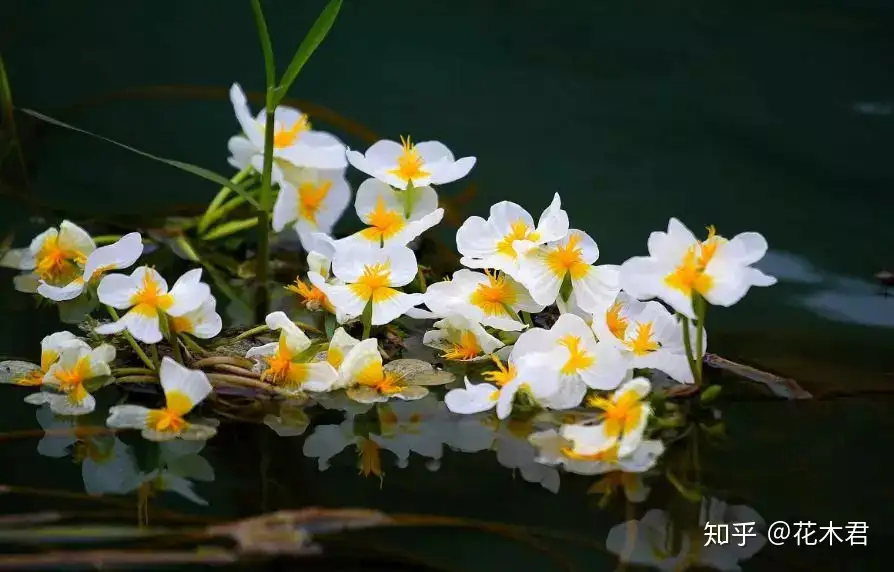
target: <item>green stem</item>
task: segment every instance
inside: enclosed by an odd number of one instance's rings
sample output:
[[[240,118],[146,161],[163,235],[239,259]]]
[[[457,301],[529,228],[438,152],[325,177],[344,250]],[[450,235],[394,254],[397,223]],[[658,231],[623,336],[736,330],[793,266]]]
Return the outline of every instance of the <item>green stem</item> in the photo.
[[[705,299],[700,294],[694,294],[694,308],[698,322],[696,336],[696,353],[694,357],[698,374],[698,383],[701,384],[703,379],[704,348],[705,320],[707,304]]]
[[[157,375],[130,375],[125,377],[116,378],[115,383],[136,383],[157,382],[159,381]]]
[[[408,220],[411,215],[416,201],[416,190],[411,180],[409,181],[406,188],[403,192],[404,205],[405,215]]]
[[[160,360],[157,348],[155,344],[151,344],[150,347],[153,361],[156,369],[160,369]]]
[[[699,374],[694,358],[693,360],[692,345],[689,324],[690,326],[690,321],[688,317],[681,315],[681,325],[683,329],[683,337],[684,347],[688,363],[694,379],[694,383],[698,386],[700,383],[699,378]]]
[[[247,201],[245,197],[239,195],[222,205],[211,213],[210,216],[203,217],[197,228],[199,235],[203,235],[212,224],[236,208],[246,203]]]
[[[235,342],[264,332],[269,330],[269,327],[266,325],[261,325],[245,331],[233,338],[230,342]]]
[[[100,235],[92,237],[95,244],[98,245],[110,244],[115,242],[122,238],[122,235]]]
[[[229,187],[222,187],[209,205],[198,224],[198,230],[200,234],[204,232],[213,220],[217,218],[215,214],[232,191]],[[230,181],[237,184],[242,182],[252,171],[252,166],[247,166],[231,178]]]
[[[205,349],[189,336],[184,334],[185,335],[181,335],[181,339],[185,344],[188,348],[196,352],[201,355],[203,354],[207,354],[207,351]]]
[[[421,293],[425,293],[427,288],[427,284],[424,275],[424,273],[421,267],[417,267],[417,276],[419,284],[419,288]]]
[[[177,333],[173,330],[173,321],[170,316],[165,315],[165,319],[167,320],[167,339],[172,348],[174,358],[180,365],[185,365],[182,354]]]
[[[123,334],[134,351],[143,362],[150,370],[155,371],[157,369],[153,363],[128,331],[124,329]],[[120,319],[115,309],[110,306],[105,306],[107,311],[112,319],[116,321]]]
[[[150,375],[155,374],[153,370],[147,368],[129,367],[122,368],[112,369],[112,375],[116,377],[120,376],[135,375]]]
[[[530,327],[533,327],[533,323],[532,318],[529,312],[524,311],[520,311],[520,316],[523,322]]]
[[[369,339],[371,330],[372,310],[372,299],[367,304],[361,316],[361,321],[363,325],[363,329],[362,340]]]

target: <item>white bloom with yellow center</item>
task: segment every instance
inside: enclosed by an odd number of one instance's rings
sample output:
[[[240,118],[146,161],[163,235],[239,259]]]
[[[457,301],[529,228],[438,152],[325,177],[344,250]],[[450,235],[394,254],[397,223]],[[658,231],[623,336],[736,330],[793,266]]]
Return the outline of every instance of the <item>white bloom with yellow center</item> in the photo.
[[[515,343],[513,351],[519,355],[551,354],[547,361],[554,364],[558,371],[560,383],[569,385],[568,392],[579,396],[577,405],[582,399],[588,387],[599,390],[611,390],[616,388],[628,377],[629,371],[628,364],[616,346],[610,342],[598,342],[591,329],[581,317],[571,314],[562,314],[550,330],[533,328],[523,333]]]
[[[110,408],[107,424],[110,428],[121,429],[140,429],[144,438],[154,441],[167,441],[177,438],[189,440],[207,440],[216,433],[216,428],[188,422],[184,417],[211,393],[212,387],[204,372],[187,368],[167,356],[162,359],[160,370],[160,382],[165,395],[165,408],[154,409],[133,405],[114,406]]]
[[[63,287],[81,275],[88,256],[96,249],[94,241],[85,230],[65,219],[57,229],[53,226],[35,237],[27,248],[9,250],[0,261],[0,266],[29,271],[14,278],[15,290],[28,293],[36,292],[41,282],[54,286]]]
[[[197,309],[171,319],[171,328],[173,332],[178,334],[183,333],[189,334],[202,339],[210,339],[218,335],[222,329],[222,318],[216,311],[216,298],[213,296],[209,296]]]
[[[740,300],[752,286],[769,286],[776,283],[776,279],[751,266],[765,256],[768,246],[763,236],[754,232],[741,233],[729,240],[715,233],[713,227],[709,227],[707,240],[700,241],[677,218],[670,218],[667,232],[652,232],[648,241],[649,256],[631,258],[621,266],[621,287],[635,297],[641,299],[659,297],[678,312],[692,319],[697,318],[693,306],[693,295],[698,294],[713,305],[731,306]]]
[[[407,294],[394,289],[410,283],[417,274],[417,264],[414,252],[405,246],[391,246],[384,248],[367,247],[356,245],[338,248],[332,264],[333,273],[343,284],[328,284],[320,274],[311,271],[308,275],[312,283],[323,291],[336,309],[342,322],[362,315],[368,304],[372,305],[371,325],[381,325],[389,323],[423,301],[423,294]]]
[[[308,272],[318,273],[325,283],[342,284],[339,280],[331,278],[331,263],[336,251],[336,242],[329,236],[323,233],[314,233],[309,236],[307,260]],[[311,311],[326,311],[332,313],[337,313],[324,291],[310,282],[297,277],[286,289],[298,295],[302,300],[302,305]],[[345,321],[340,318],[340,322]]]
[[[202,269],[193,269],[182,275],[168,292],[167,284],[163,277],[151,267],[138,267],[130,276],[122,274],[112,274],[103,278],[98,287],[98,295],[100,302],[117,309],[129,309],[129,311],[117,321],[99,326],[94,330],[100,334],[112,334],[127,330],[138,340],[147,343],[158,343],[162,338],[159,320],[165,315],[177,318],[197,309],[211,296],[209,286],[201,281]]]
[[[310,251],[314,242],[311,235],[317,233],[331,234],[333,227],[350,204],[351,191],[343,169],[325,170],[295,167],[288,164],[281,164],[279,173],[274,179],[280,187],[273,209],[272,218],[272,229],[280,233],[290,222],[298,235],[305,250]]]
[[[412,191],[398,191],[376,179],[368,179],[359,186],[355,200],[355,209],[358,216],[368,227],[338,242],[341,243],[357,243],[377,246],[406,245],[427,230],[441,222],[445,211],[438,207],[438,195],[429,185],[412,189],[414,200],[408,213],[406,207],[406,194]]]
[[[106,246],[100,247],[87,256],[83,269],[83,273],[77,276],[64,286],[55,286],[41,279],[36,292],[52,301],[62,301],[71,300],[79,296],[92,281],[96,282],[104,276],[109,271],[127,268],[136,262],[142,254],[143,250],[141,235],[136,232],[125,235],[114,243]]]
[[[578,307],[588,312],[596,312],[608,306],[619,291],[619,267],[615,265],[593,266],[599,255],[599,250],[594,240],[583,231],[572,229],[565,237],[538,247],[528,240],[516,243],[516,250],[520,253],[518,278],[528,289],[536,302],[545,305],[550,305],[557,301],[564,281],[569,282]]]
[[[476,163],[476,157],[466,157],[456,160],[450,150],[443,144],[437,141],[429,141],[413,144],[409,137],[401,137],[401,143],[389,140],[381,140],[370,146],[364,154],[354,150],[347,150],[347,158],[355,168],[393,187],[404,190],[410,184],[417,188],[433,184],[445,184],[459,179],[467,175]]]
[[[477,216],[469,217],[458,230],[456,238],[457,248],[462,256],[460,263],[469,268],[501,270],[517,278],[518,270],[518,254],[513,246],[516,241],[527,241],[535,246],[562,239],[569,231],[568,215],[561,207],[560,195],[556,193],[550,205],[542,214],[536,226],[531,215],[515,202],[503,201],[492,206],[487,220]]]
[[[652,386],[647,378],[637,377],[621,385],[610,398],[600,397],[590,397],[586,405],[601,409],[600,423],[596,425],[587,425],[579,424],[563,426],[562,437],[572,442],[574,451],[581,455],[594,455],[617,445],[617,456],[622,457],[629,455],[639,447],[651,413],[651,407],[646,400]]]
[[[326,353],[326,360],[338,373],[338,381],[330,388],[333,389],[346,387],[349,381],[348,374],[343,367],[344,361],[350,350],[361,342],[347,333],[344,328],[340,327],[334,331]]]
[[[111,345],[103,344],[92,350],[87,346],[69,345],[62,350],[59,360],[50,367],[43,379],[43,387],[53,388],[54,392],[46,391],[28,396],[25,401],[32,404],[48,404],[53,412],[63,415],[82,415],[93,411],[96,403],[94,397],[87,391],[86,384],[91,381],[111,374],[109,363],[115,359],[115,349]]]
[[[3,362],[2,370],[8,371],[8,375],[0,375],[0,382],[24,386],[39,386],[44,383],[44,379],[49,370],[59,359],[63,351],[70,348],[91,350],[86,342],[67,331],[60,331],[44,337],[41,342],[41,351],[39,365],[19,361],[9,362]]]
[[[278,163],[283,160],[297,167],[308,167],[318,169],[342,169],[346,167],[345,148],[341,141],[329,133],[313,131],[306,115],[296,109],[286,106],[277,106],[274,116],[275,128],[273,145],[274,169],[279,169]],[[252,116],[244,93],[238,84],[233,84],[230,90],[230,98],[238,121],[245,135],[231,137],[228,147],[231,153],[230,164],[238,168],[243,169],[250,165],[260,172],[263,160],[265,129],[267,118],[266,110],[261,110],[256,117]]]
[[[336,370],[327,362],[311,362],[307,360],[315,356],[303,355],[312,345],[310,340],[298,326],[288,318],[284,312],[279,311],[268,314],[265,321],[269,328],[280,333],[278,341],[249,349],[246,354],[246,358],[254,358],[260,360],[263,370],[260,376],[262,380],[290,390],[327,391],[338,378]]]
[[[423,344],[441,351],[441,357],[448,360],[470,362],[481,361],[489,359],[491,354],[504,347],[504,343],[487,332],[477,321],[471,320],[459,314],[454,314],[433,323],[434,329],[426,332],[423,336]]]
[[[612,305],[602,312],[594,315],[593,329],[601,343],[614,344],[630,368],[659,370],[681,383],[692,384],[694,380],[685,349],[683,325],[658,301],[639,302],[622,291]],[[695,351],[696,327],[689,324],[690,339]],[[707,346],[707,333],[703,331],[703,336],[702,359]]]
[[[504,273],[476,272],[464,268],[454,273],[451,280],[433,283],[427,289],[424,298],[426,305],[434,315],[441,317],[458,314],[484,325],[507,331],[518,331],[527,327],[519,318],[519,311],[534,312],[542,311],[544,306],[536,303],[531,297],[526,288]]]
[[[529,440],[538,450],[537,461],[550,466],[561,465],[569,472],[587,475],[603,474],[612,472],[641,473],[653,468],[664,451],[663,442],[656,440],[642,440],[634,450],[625,456],[618,456],[619,445],[616,444],[604,450],[593,453],[588,446],[589,442],[585,439],[572,440],[566,437],[566,427],[574,427],[570,433],[579,435],[581,426],[566,425],[557,430],[553,429],[535,433],[529,436]]]
[[[396,360],[384,366],[378,346],[378,339],[368,338],[355,345],[346,355],[341,367],[343,374],[342,381],[347,389],[346,396],[361,403],[374,403],[385,402],[392,398],[407,400],[421,399],[429,393],[426,388],[416,384],[411,377],[402,372],[398,364],[409,360]],[[427,370],[432,371],[430,363]]]

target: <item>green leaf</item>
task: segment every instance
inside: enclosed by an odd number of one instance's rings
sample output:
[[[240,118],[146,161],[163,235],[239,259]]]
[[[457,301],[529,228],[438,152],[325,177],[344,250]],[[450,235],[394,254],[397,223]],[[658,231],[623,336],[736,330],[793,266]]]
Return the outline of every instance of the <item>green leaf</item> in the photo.
[[[722,388],[720,385],[712,385],[707,388],[701,393],[700,400],[701,404],[708,404],[712,402],[721,394]]]
[[[259,38],[261,43],[265,67],[266,80],[268,89],[275,88],[276,76],[272,44],[269,32],[261,6],[260,0],[251,0],[252,7]]]
[[[327,338],[331,340],[337,327],[338,327],[337,320],[335,315],[327,312],[325,318],[325,330]]]
[[[203,236],[202,239],[208,241],[222,238],[253,227],[258,224],[258,217],[254,217],[249,219],[235,220],[224,223],[216,227]]]
[[[92,132],[71,125],[30,109],[21,109],[22,112],[45,122],[90,136],[112,144],[142,156],[168,165],[229,188],[241,196],[255,208],[260,208],[259,204],[247,191],[243,186],[233,182],[222,176],[207,169],[187,163],[157,156]]]
[[[316,21],[313,26],[299,46],[282,79],[274,94],[273,103],[274,108],[281,101],[307,61],[326,36],[334,23],[342,4],[342,0],[331,0]]]

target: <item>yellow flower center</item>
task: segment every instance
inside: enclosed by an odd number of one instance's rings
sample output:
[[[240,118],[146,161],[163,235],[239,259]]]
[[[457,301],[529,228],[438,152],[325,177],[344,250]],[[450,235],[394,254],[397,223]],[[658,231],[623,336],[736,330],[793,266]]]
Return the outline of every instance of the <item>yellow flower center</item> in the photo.
[[[660,348],[660,343],[654,339],[653,324],[651,321],[643,323],[637,323],[635,335],[624,343],[636,356],[642,356],[657,350]]]
[[[374,209],[368,216],[369,220],[369,227],[361,231],[361,235],[368,240],[373,241],[389,239],[402,230],[406,225],[406,221],[402,213],[394,210],[387,210],[383,196],[379,196]]]
[[[588,406],[603,409],[604,432],[609,437],[619,437],[623,433],[629,432],[638,426],[642,419],[643,413],[643,406],[639,394],[632,390],[626,390],[617,400],[613,400],[601,397],[591,397],[587,402]]]
[[[310,310],[319,310],[321,308],[334,313],[334,310],[324,292],[315,286],[306,283],[297,277],[295,283],[285,288],[300,296],[303,300],[303,304]]]
[[[510,224],[510,232],[505,235],[498,243],[496,248],[499,253],[510,258],[516,258],[517,254],[513,247],[513,242],[517,240],[528,240],[536,242],[540,238],[538,233],[523,220],[520,219]]]
[[[606,323],[609,330],[616,338],[623,340],[625,336],[628,325],[628,319],[620,314],[623,308],[622,302],[616,302],[606,311]]]
[[[281,384],[288,380],[292,371],[293,364],[292,360],[294,356],[288,347],[285,336],[281,334],[276,352],[272,355],[264,357],[267,367],[260,378],[274,384]]]
[[[66,250],[60,246],[58,236],[51,236],[44,241],[35,257],[36,261],[35,273],[46,282],[54,284],[68,281],[73,275],[78,273],[78,265],[83,265],[87,257],[82,253],[75,250]]]
[[[371,265],[364,265],[364,271],[354,284],[350,284],[349,287],[354,294],[359,298],[365,300],[371,300],[375,303],[379,303],[385,301],[394,297],[399,292],[389,287],[391,279],[390,263],[378,263]]]
[[[338,369],[341,365],[343,363],[344,357],[342,350],[336,347],[330,347],[327,352],[327,362],[334,367],[332,368]]]
[[[573,234],[569,238],[566,244],[557,246],[546,254],[546,264],[550,271],[556,276],[561,278],[570,273],[572,279],[579,279],[585,276],[591,267],[582,261],[582,249],[578,246],[581,240],[579,235]]]
[[[714,283],[713,277],[705,273],[705,269],[715,254],[719,245],[726,240],[716,234],[715,227],[709,226],[707,239],[689,247],[675,270],[666,276],[664,280],[666,285],[680,291],[685,295],[691,297],[694,291],[704,295],[710,291]]]
[[[461,332],[457,343],[453,344],[453,348],[441,354],[443,358],[451,360],[468,360],[477,357],[482,351],[473,332],[466,330]]]
[[[424,162],[418,151],[412,143],[409,135],[405,138],[401,135],[401,141],[403,149],[401,154],[397,159],[397,167],[387,172],[406,182],[416,179],[424,178],[430,176],[429,172],[423,170]]]
[[[515,378],[518,372],[514,365],[510,363],[507,368],[500,359],[500,358],[493,354],[489,357],[491,357],[498,369],[489,371],[482,374],[485,380],[493,383],[499,387],[503,387]]]
[[[580,337],[569,334],[563,337],[559,341],[559,345],[563,346],[569,351],[569,357],[561,369],[561,373],[567,375],[572,375],[591,366],[595,363],[595,358],[591,355],[585,349],[581,347],[582,341]]]
[[[131,304],[134,306],[133,311],[144,315],[151,316],[156,315],[159,310],[165,311],[173,305],[173,297],[169,294],[163,292],[160,285],[150,272],[144,272],[142,283],[138,291],[131,297]]]
[[[508,308],[514,305],[518,298],[518,294],[503,274],[498,277],[486,270],[487,282],[478,285],[470,297],[469,302],[480,309],[488,316],[510,315]]]
[[[172,330],[176,333],[194,333],[194,325],[192,321],[186,315],[178,317],[171,317],[171,326]]]
[[[289,129],[283,129],[283,126],[277,126],[274,135],[274,147],[279,149],[290,146],[294,143],[302,132],[310,130],[311,126],[306,115],[302,114],[294,124]]]
[[[191,410],[194,404],[188,395],[180,391],[174,391],[166,392],[166,407],[162,409],[152,410],[148,413],[147,424],[149,428],[159,432],[167,432],[180,433],[188,427],[188,422],[184,420],[183,416]]]
[[[316,215],[329,192],[332,186],[332,182],[327,180],[317,185],[310,183],[304,183],[298,188],[299,200],[298,214],[300,219],[304,219],[316,224]]]
[[[573,448],[569,447],[562,447],[560,450],[561,454],[569,459],[581,461],[600,461],[610,463],[617,462],[619,445],[615,444],[607,449],[593,454],[584,454],[575,452]]]
[[[389,395],[401,392],[406,386],[400,384],[396,376],[390,373],[385,372],[381,362],[373,360],[355,375],[355,380],[357,384],[372,388],[384,395]]]

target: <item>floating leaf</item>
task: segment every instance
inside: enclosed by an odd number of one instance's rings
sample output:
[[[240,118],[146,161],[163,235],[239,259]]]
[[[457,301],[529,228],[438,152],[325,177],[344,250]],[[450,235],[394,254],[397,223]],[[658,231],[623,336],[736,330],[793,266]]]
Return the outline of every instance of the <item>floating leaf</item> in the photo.
[[[191,164],[154,155],[98,134],[71,125],[30,109],[21,109],[22,112],[45,122],[93,137],[112,144],[145,157],[168,165],[200,177],[231,189],[244,198],[256,208],[260,208],[259,204],[247,191],[243,186],[232,182],[228,179],[207,169]]]
[[[34,372],[40,372],[40,367],[32,363],[18,360],[10,360],[0,362],[0,383],[15,383],[20,379],[31,376]]]
[[[384,370],[388,373],[392,374],[401,382],[412,385],[427,386],[444,385],[452,382],[455,378],[454,374],[441,370],[435,370],[431,364],[422,360],[410,359],[399,359],[390,362],[384,366]]]

